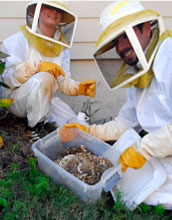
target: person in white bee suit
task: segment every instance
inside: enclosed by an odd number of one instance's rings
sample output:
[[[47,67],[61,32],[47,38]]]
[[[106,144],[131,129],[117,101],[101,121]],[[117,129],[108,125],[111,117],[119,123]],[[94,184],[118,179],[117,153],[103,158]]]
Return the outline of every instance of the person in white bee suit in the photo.
[[[167,178],[164,184],[157,190],[150,195],[144,202],[151,205],[161,204],[168,209],[172,209],[172,107],[172,36],[172,32],[164,29],[163,21],[158,12],[144,8],[139,1],[124,1],[114,2],[104,9],[100,17],[100,25],[102,28],[102,32],[97,42],[94,55],[95,60],[106,83],[110,89],[116,89],[122,87],[126,87],[127,101],[113,120],[101,125],[89,125],[86,127],[76,123],[69,123],[63,126],[61,133],[67,129],[74,127],[79,128],[100,139],[105,141],[116,140],[129,128],[142,129],[148,133],[132,146],[128,147],[120,156],[118,161],[122,166],[122,171],[125,172],[128,167],[136,169],[143,167],[147,160],[153,157],[159,158],[167,174]]]
[[[70,54],[69,49],[72,45],[75,30],[77,22],[77,16],[67,7],[65,3],[56,1],[36,1],[28,4],[26,12],[26,25],[21,26],[21,31],[9,37],[3,41],[2,51],[9,55],[6,59],[6,68],[2,76],[3,81],[9,88],[2,89],[2,97],[7,98],[14,97],[14,104],[10,106],[10,111],[15,115],[21,118],[27,118],[29,127],[34,127],[37,123],[42,122],[47,123],[48,121],[53,122],[60,126],[67,122],[71,118],[77,117],[72,109],[64,102],[60,98],[53,96],[56,91],[65,93],[65,94],[73,96],[82,95],[93,97],[95,97],[96,89],[96,80],[86,80],[81,82],[77,82],[71,79],[70,66]]]

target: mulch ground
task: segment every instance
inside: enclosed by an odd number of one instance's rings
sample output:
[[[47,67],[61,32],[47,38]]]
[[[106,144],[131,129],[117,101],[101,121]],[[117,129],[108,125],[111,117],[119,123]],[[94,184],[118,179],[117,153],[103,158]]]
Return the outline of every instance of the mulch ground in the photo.
[[[24,170],[28,168],[28,162],[27,162],[29,157],[34,157],[34,155],[31,149],[31,147],[33,143],[33,141],[30,136],[30,131],[28,130],[27,121],[26,119],[20,119],[9,113],[6,117],[0,119],[0,135],[3,139],[4,143],[3,147],[0,150],[0,179],[4,177],[6,171],[10,170],[11,166],[12,163],[16,163],[19,164],[21,169]],[[54,125],[49,123],[45,125],[43,123],[39,123],[34,129],[40,138],[42,138],[55,129]]]

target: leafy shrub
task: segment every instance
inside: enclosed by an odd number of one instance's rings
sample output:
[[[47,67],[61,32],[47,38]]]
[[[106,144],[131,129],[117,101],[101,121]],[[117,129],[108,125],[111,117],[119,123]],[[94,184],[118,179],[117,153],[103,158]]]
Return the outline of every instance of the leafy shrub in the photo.
[[[5,58],[9,56],[8,55],[0,51],[0,74],[1,76],[4,71],[5,69]],[[6,107],[4,108],[11,106],[9,105],[13,104],[14,100],[13,98],[9,99],[0,99],[0,107]],[[9,87],[4,83],[2,81],[2,79],[0,82],[0,86],[7,87]]]
[[[14,100],[15,99],[12,98],[8,99],[0,99],[0,111],[2,112],[4,111],[3,117],[1,116],[0,120],[2,118],[3,118],[7,115],[8,111],[6,109],[8,107],[12,104],[13,104]],[[8,55],[0,51],[0,76],[1,76],[5,69],[5,58],[9,56]],[[7,85],[2,82],[2,78],[0,81],[0,86],[4,87],[8,87]],[[3,145],[3,140],[1,136],[0,137],[0,149]],[[5,111],[4,109],[5,108]]]

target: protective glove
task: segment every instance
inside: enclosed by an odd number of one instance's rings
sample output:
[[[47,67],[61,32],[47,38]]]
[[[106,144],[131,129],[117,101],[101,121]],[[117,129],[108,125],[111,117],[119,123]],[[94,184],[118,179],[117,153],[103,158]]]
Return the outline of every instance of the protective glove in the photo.
[[[167,156],[172,155],[172,120],[170,120],[164,127],[160,128],[153,132],[146,135],[135,143],[134,142],[133,147],[127,148],[121,155],[119,159],[119,163],[122,163],[123,170],[125,171],[127,167],[132,167],[136,169],[141,167],[144,165],[145,161],[150,159],[152,157],[163,158]],[[132,150],[129,149],[132,148]]]
[[[79,85],[79,94],[82,95],[89,96],[93,98],[94,98],[96,94],[96,81],[94,80],[84,80],[86,81],[82,81]]]
[[[120,156],[118,161],[119,162],[117,163],[122,165],[122,172],[125,172],[126,171],[128,167],[136,169],[142,168],[145,163],[146,163],[146,159],[131,146],[132,147],[128,147]]]
[[[58,76],[61,75],[64,77],[65,77],[65,73],[64,72],[60,66],[54,63],[43,61],[42,61],[40,65],[40,67],[39,71],[42,72],[48,72],[52,75],[53,75],[56,80],[57,80]]]
[[[84,125],[77,123],[73,122],[75,123],[70,123],[63,125],[63,126],[59,131],[60,138],[62,142],[71,141],[72,141],[77,134],[76,130],[72,128],[77,128],[85,132],[87,131],[87,127]]]
[[[87,132],[87,127],[84,125],[80,124],[76,122],[74,122],[70,123],[64,124],[64,127],[69,128],[77,128],[85,132]]]
[[[0,135],[0,147],[1,149],[4,144],[2,137]]]

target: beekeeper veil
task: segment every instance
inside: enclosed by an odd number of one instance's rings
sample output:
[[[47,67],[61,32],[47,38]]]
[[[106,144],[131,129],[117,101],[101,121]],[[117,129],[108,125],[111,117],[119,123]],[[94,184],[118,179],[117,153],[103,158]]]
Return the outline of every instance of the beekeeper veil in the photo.
[[[26,12],[26,27],[28,31],[35,35],[39,37],[61,45],[70,48],[72,45],[73,40],[77,21],[77,16],[72,12],[70,10],[63,1],[52,1],[38,0],[40,1],[35,1],[28,4]],[[61,19],[60,21],[57,21],[56,30],[55,34],[52,38],[50,37],[45,36],[40,29],[39,25],[40,13],[43,7],[47,7],[47,8],[56,10],[62,14]]]
[[[106,8],[105,8],[100,17],[100,25],[102,29],[102,33],[98,39],[94,53],[94,58],[99,68],[101,73],[107,84],[109,88],[113,89],[121,87],[128,87],[132,85],[132,82],[135,82],[136,86],[142,88],[146,87],[151,78],[149,75],[144,75],[150,69],[152,62],[157,50],[160,35],[164,30],[162,19],[159,14],[159,13],[152,10],[144,9],[140,2],[133,0],[129,1],[122,1],[113,3]],[[150,36],[146,46],[142,43],[141,39],[137,33],[142,33],[143,29],[145,23],[147,23],[150,31]],[[119,47],[122,42],[121,50]],[[138,80],[142,79],[139,83]]]

